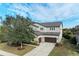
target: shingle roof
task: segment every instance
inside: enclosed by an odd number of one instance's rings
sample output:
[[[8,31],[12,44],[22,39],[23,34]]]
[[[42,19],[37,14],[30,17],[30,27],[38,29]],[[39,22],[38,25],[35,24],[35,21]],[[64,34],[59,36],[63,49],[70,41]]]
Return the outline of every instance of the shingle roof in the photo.
[[[55,36],[59,36],[60,33],[58,32],[43,32],[35,31],[35,33],[37,36],[42,35],[50,35]]]
[[[49,22],[45,23],[40,23],[43,25],[47,27],[52,26],[59,26],[63,23],[61,22]]]
[[[49,22],[41,23],[33,22],[34,25],[36,23],[46,27],[55,26],[59,26],[63,23],[61,22]]]

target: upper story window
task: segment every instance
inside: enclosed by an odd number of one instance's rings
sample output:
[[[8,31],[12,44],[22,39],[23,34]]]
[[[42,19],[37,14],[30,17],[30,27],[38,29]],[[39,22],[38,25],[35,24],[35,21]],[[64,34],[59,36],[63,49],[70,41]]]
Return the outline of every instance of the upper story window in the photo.
[[[50,27],[50,30],[55,30],[55,27]]]
[[[40,28],[40,30],[43,30],[43,28]]]

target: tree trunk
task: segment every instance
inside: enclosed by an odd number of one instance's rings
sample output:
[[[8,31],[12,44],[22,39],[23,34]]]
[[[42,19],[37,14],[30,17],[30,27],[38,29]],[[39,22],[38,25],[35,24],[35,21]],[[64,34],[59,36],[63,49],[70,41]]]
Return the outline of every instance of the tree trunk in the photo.
[[[21,48],[23,48],[22,41],[21,43]]]

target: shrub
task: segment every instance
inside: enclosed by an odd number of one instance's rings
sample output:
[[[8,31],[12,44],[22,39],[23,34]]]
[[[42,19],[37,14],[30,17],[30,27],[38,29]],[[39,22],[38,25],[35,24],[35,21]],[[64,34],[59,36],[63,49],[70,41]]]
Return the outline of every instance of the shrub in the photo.
[[[79,53],[79,44],[75,46],[76,51]]]
[[[5,39],[5,35],[2,33],[0,33],[0,42],[6,42],[8,40]]]
[[[76,44],[77,43],[76,38],[77,37],[74,37],[70,39],[70,43],[72,44]]]
[[[61,47],[62,45],[62,43],[56,43],[55,47],[56,46],[57,47]]]
[[[31,44],[34,45],[38,45],[37,42],[38,41],[32,41]]]

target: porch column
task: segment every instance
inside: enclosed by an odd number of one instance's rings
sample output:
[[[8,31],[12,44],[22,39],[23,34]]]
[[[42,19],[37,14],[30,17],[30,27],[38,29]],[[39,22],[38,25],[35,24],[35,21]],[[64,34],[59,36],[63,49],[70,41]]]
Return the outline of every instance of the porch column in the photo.
[[[45,42],[45,38],[43,36],[42,38],[42,42]]]

